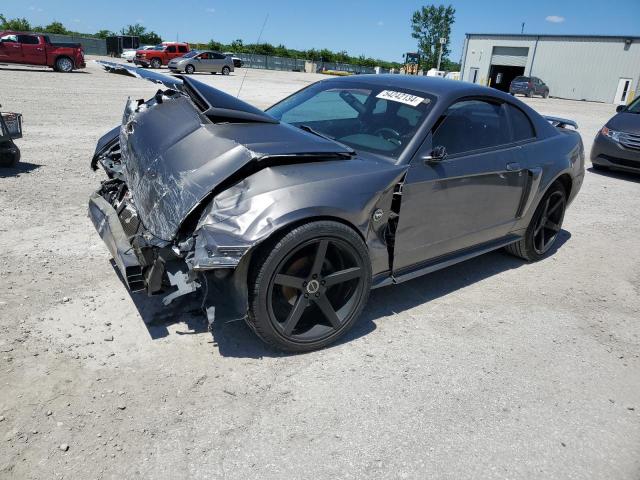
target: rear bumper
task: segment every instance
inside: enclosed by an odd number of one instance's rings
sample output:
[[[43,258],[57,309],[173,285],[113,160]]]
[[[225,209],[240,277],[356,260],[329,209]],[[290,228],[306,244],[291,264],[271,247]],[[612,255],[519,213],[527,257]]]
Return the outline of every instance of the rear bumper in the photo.
[[[146,289],[142,273],[142,267],[133,247],[130,242],[121,224],[116,211],[97,191],[91,195],[89,202],[89,216],[93,223],[95,228],[109,250],[123,278],[126,282],[128,287],[131,291],[138,291]]]
[[[605,137],[599,133],[595,139],[591,150],[590,159],[593,164],[615,169],[633,172],[640,172],[640,150],[633,150],[622,147],[619,143]]]

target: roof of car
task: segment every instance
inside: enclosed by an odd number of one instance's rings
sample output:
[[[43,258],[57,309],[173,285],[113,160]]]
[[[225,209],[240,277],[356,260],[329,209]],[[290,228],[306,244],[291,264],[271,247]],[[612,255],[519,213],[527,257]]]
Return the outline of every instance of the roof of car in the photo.
[[[445,79],[438,77],[392,74],[367,74],[365,75],[357,75],[345,77],[339,77],[339,81],[359,83],[368,83],[372,85],[381,86],[388,88],[402,88],[433,95],[438,97],[461,96],[486,95],[502,98],[506,94],[495,89],[480,85],[458,80]],[[335,80],[334,78],[327,81]]]

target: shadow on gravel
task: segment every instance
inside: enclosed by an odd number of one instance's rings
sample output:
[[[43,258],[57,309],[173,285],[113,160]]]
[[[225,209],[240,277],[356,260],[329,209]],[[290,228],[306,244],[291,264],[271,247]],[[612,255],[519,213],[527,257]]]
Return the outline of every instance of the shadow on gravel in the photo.
[[[0,65],[0,71],[30,72],[45,73],[56,74],[62,72],[55,72],[52,68],[48,67],[39,67],[35,66],[30,68],[23,68],[7,67],[1,64]],[[64,73],[64,75],[73,74],[90,74],[92,73],[82,70],[74,70],[70,72]]]
[[[599,170],[591,167],[587,169],[590,173],[616,179],[629,181],[637,183],[640,183],[640,174],[631,172],[627,172],[615,170]]]
[[[393,321],[392,316],[446,295],[500,273],[526,265],[524,261],[499,250],[475,258],[399,285],[372,290],[368,304],[356,325],[341,339],[334,346],[344,344],[373,332],[378,321]],[[153,340],[169,336],[168,326],[175,324],[184,324],[186,329],[176,331],[178,335],[210,333],[222,356],[245,358],[282,357],[290,355],[269,348],[255,335],[242,319],[231,321],[217,321],[209,331],[206,318],[201,309],[201,299],[194,295],[181,297],[166,308],[162,303],[162,296],[150,297],[143,293],[132,293],[131,297]],[[550,257],[570,239],[571,235],[567,230],[561,230],[558,239],[549,253]],[[115,273],[120,274],[112,260]]]
[[[20,162],[13,167],[7,167],[0,168],[0,178],[19,177],[20,175],[28,173],[41,167],[42,165],[25,162]]]

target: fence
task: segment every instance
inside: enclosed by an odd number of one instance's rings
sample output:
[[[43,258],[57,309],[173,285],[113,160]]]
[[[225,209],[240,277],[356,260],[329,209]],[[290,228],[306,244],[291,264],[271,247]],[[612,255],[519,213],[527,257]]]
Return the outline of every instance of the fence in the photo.
[[[305,59],[301,59],[254,54],[240,53],[235,55],[242,60],[244,66],[250,68],[278,70],[291,71],[305,71]],[[371,74],[376,73],[375,68],[345,63],[340,63],[315,61],[316,71],[331,70],[342,71],[357,74]]]
[[[82,46],[85,54],[107,56],[107,47],[105,39],[86,37],[75,35],[66,35],[43,33],[43,35],[47,35],[51,42],[63,42],[80,43]]]

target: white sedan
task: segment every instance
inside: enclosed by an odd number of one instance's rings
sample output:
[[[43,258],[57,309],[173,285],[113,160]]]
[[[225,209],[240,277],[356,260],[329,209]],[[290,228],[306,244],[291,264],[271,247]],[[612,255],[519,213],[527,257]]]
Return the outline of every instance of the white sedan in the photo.
[[[154,46],[152,45],[147,45],[143,46],[138,49],[127,49],[122,51],[121,57],[131,63],[135,57],[136,52],[139,50],[148,50],[154,48]]]

